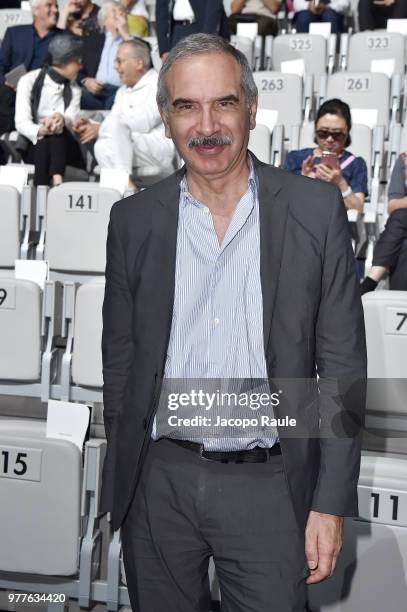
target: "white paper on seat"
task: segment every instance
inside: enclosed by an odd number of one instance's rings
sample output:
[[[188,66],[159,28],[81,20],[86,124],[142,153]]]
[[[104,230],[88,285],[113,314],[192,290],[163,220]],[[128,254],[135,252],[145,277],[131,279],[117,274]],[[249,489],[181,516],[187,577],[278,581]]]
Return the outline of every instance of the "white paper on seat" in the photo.
[[[34,282],[39,285],[42,290],[44,291],[45,281],[48,280],[49,266],[48,261],[24,260],[15,260],[15,278],[17,279],[28,280]]]
[[[7,185],[15,187],[20,194],[21,194],[25,185],[27,185],[28,174],[28,170],[23,167],[5,165],[0,167],[0,184]]]
[[[394,73],[395,67],[395,58],[389,58],[387,59],[377,59],[371,60],[370,71],[374,73],[382,73],[386,74],[390,79]]]
[[[24,11],[31,11],[31,9],[30,5],[29,0],[22,0],[21,5],[21,10]]]
[[[329,23],[324,23],[312,22],[314,23],[310,23],[309,29],[309,33],[312,34],[322,35],[324,38],[328,39],[331,33],[331,24]]]
[[[289,74],[296,74],[301,77],[303,77],[305,73],[305,64],[304,59],[301,58],[299,59],[283,61],[281,63],[281,72]]]
[[[115,189],[123,196],[128,187],[129,174],[125,170],[115,169],[102,168],[100,172],[100,187],[106,188]]]
[[[278,111],[269,109],[262,109],[258,108],[256,115],[256,124],[260,125],[259,124],[267,126],[271,133],[277,123],[278,115]]]
[[[245,37],[254,40],[258,34],[258,26],[257,22],[251,22],[247,23],[238,23],[237,26],[236,35],[240,37]]]
[[[365,125],[372,129],[377,125],[378,119],[378,109],[364,109],[352,108],[351,111],[352,123]]]
[[[390,32],[396,32],[400,33],[404,35],[407,35],[407,19],[388,19],[387,22],[387,31]]]
[[[84,441],[90,418],[90,408],[83,404],[53,400],[48,400],[48,406],[46,432],[46,437],[49,438],[63,439],[73,443],[82,451]]]

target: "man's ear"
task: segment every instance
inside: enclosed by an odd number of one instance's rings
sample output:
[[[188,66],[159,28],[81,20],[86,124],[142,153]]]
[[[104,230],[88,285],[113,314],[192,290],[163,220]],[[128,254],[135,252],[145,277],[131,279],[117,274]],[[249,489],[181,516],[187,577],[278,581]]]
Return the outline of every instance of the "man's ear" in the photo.
[[[253,130],[256,126],[256,117],[258,101],[256,97],[249,106],[249,120],[250,130]]]
[[[165,128],[165,136],[170,139],[172,138],[168,120],[168,115],[166,111],[161,107],[159,107],[159,112]]]

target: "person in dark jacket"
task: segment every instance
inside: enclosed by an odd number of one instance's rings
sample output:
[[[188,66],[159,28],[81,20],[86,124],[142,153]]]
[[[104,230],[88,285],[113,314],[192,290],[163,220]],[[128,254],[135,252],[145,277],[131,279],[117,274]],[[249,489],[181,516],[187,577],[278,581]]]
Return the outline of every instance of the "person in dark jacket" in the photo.
[[[225,38],[229,39],[229,27],[222,0],[188,0],[157,0],[156,5],[156,25],[159,50],[162,59],[164,60],[171,48],[179,41],[183,38],[191,34],[200,33],[211,33],[218,34]]]
[[[0,50],[0,134],[14,130],[15,94],[15,89],[12,85],[7,83],[6,74],[14,68],[23,65],[27,71],[35,70],[43,65],[47,57],[49,43],[56,34],[62,32],[57,28],[58,10],[56,0],[31,0],[30,4],[33,16],[33,24],[13,26],[7,29]]]

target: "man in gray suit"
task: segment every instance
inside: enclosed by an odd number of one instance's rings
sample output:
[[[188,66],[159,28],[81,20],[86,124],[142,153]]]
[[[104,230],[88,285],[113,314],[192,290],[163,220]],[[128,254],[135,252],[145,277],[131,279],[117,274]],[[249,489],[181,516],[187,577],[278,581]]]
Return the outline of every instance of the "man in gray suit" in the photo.
[[[350,402],[358,404],[358,388],[351,381],[367,376],[363,316],[344,204],[340,192],[330,185],[294,176],[260,162],[248,150],[249,133],[255,126],[257,91],[245,56],[216,35],[196,34],[181,41],[170,53],[161,70],[157,99],[166,129],[185,161],[185,167],[154,187],[113,205],[108,235],[103,342],[104,376],[104,415],[108,446],[104,469],[102,509],[111,511],[114,529],[122,527],[124,561],[132,608],[138,612],[209,612],[208,560],[213,555],[225,612],[303,612],[306,599],[306,586],[331,576],[341,547],[343,516],[357,516],[357,486],[360,458],[360,431],[351,428]],[[243,428],[242,390],[253,399],[255,387],[268,397],[278,420],[265,423],[251,411],[250,428]],[[233,407],[221,405],[219,389],[239,389],[239,401]],[[285,418],[302,426],[291,432],[282,424]]]

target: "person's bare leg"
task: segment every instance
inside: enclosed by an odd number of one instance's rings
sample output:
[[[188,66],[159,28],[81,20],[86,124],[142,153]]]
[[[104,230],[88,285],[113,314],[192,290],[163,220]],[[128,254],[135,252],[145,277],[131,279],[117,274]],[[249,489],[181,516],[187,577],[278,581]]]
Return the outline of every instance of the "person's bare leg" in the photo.
[[[381,266],[376,266],[372,265],[370,269],[367,276],[372,279],[378,283],[388,271],[387,267]]]

